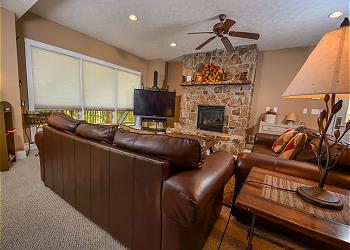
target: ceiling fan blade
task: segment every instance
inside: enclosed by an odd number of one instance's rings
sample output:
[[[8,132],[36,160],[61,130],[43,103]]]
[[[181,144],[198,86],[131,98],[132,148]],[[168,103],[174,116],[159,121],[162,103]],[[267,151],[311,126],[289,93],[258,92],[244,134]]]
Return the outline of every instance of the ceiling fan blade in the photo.
[[[226,19],[223,24],[222,27],[222,29],[227,32],[229,31],[229,30],[236,22],[230,19]]]
[[[198,50],[202,48],[216,38],[216,36],[213,36],[211,37],[203,43],[196,48],[196,50]]]
[[[219,19],[219,16],[221,15],[217,15],[210,17],[204,20],[205,21],[211,21]]]
[[[260,36],[258,33],[241,32],[231,31],[229,33],[230,36],[245,38],[249,39],[253,39],[258,40]]]
[[[215,32],[188,32],[190,33],[186,33],[189,34],[212,34]]]
[[[225,48],[228,52],[233,52],[234,50],[234,48],[230,41],[227,37],[222,37],[221,40]]]
[[[196,48],[196,50],[200,50],[202,48],[207,44],[212,41],[212,40],[216,38],[216,36],[212,36],[214,37],[211,37],[204,42]]]

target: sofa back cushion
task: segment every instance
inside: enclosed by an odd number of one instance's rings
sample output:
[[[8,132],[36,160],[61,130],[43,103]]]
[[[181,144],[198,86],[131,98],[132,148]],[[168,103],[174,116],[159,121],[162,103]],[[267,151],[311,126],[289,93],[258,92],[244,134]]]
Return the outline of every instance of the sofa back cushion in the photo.
[[[86,123],[82,123],[77,127],[76,131],[77,135],[79,135],[83,137],[98,141],[109,143],[111,144],[113,142],[114,134],[117,129],[117,127],[112,125],[103,125]]]
[[[144,134],[126,131],[122,129],[120,129],[115,132],[113,143],[116,146],[140,153],[157,156],[157,157],[169,160],[171,166],[180,169],[191,169],[200,168],[201,164],[206,156],[206,144],[204,140],[198,137],[185,135],[156,135]]]
[[[317,160],[315,152],[319,146],[319,138],[316,138],[307,143],[307,144],[303,150],[296,156],[295,160],[309,162],[317,164]],[[343,155],[340,157],[336,164],[335,169],[343,169],[350,172],[350,148],[346,148]],[[331,159],[335,158],[339,150],[342,146],[340,143],[336,143],[338,144],[334,146],[330,149]],[[322,164],[325,164],[326,160],[326,154],[322,159]],[[322,151],[326,151],[325,145],[324,143],[322,146]],[[334,144],[332,140],[330,140],[330,144]]]
[[[76,120],[65,114],[60,112],[54,112],[56,113],[52,113],[48,118],[47,124],[57,129],[67,131],[74,133],[76,132],[76,128],[82,123],[82,121]]]
[[[298,132],[306,133],[308,142],[310,142],[314,140],[314,139],[318,139],[320,136],[319,132],[317,130],[309,128],[302,126],[299,127],[295,129]]]

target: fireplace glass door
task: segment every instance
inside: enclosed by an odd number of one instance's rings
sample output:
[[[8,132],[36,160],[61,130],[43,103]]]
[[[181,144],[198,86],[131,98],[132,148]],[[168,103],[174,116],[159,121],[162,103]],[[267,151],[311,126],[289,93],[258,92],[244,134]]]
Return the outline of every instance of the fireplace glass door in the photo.
[[[222,132],[223,128],[224,120],[224,108],[226,107],[220,106],[212,106],[198,105],[197,122],[197,128],[200,129],[210,131]]]

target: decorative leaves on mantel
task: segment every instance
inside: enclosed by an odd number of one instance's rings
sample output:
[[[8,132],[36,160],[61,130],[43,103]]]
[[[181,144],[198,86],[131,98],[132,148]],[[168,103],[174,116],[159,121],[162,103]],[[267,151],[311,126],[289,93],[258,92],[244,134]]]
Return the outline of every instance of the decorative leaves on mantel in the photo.
[[[179,85],[184,86],[220,86],[237,85],[245,85],[250,84],[252,83],[248,81],[246,82],[234,82],[228,81],[224,81],[222,82],[206,83],[198,83],[194,82],[188,83],[183,83]]]
[[[203,85],[240,85],[249,84],[254,82],[256,69],[257,59],[257,47],[254,43],[253,45],[247,45],[243,46],[235,47],[233,52],[231,53],[221,49],[208,52],[196,53],[185,55],[183,57],[183,76],[188,77],[186,76],[191,76],[192,82],[185,82],[181,84],[182,86]],[[204,84],[194,82],[195,77],[198,73],[197,70],[210,63],[214,63],[220,66],[223,70],[225,74],[225,78],[223,82],[208,83]]]

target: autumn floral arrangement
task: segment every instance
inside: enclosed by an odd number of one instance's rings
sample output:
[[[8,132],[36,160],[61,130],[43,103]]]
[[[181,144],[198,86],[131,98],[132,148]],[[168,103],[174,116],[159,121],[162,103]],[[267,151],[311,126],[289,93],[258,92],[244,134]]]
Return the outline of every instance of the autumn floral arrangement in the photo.
[[[205,65],[201,72],[197,74],[195,80],[196,82],[205,83],[210,83],[223,81],[224,77],[224,73],[221,67],[214,63],[210,63],[206,65]]]

